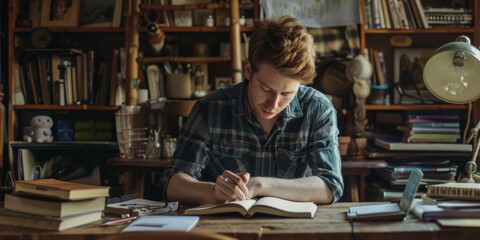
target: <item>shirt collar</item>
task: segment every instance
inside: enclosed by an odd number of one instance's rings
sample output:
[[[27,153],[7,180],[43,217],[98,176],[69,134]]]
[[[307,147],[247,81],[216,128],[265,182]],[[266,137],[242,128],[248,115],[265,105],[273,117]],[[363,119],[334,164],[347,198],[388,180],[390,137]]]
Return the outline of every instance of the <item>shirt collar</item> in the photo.
[[[237,107],[233,110],[233,114],[237,115],[238,116],[245,115],[249,117],[251,116],[251,111],[248,102],[247,96],[247,92],[248,80],[244,80],[241,85],[239,97]],[[288,118],[286,120],[293,118],[299,118],[303,116],[303,112],[300,106],[300,104],[298,98],[298,92],[296,93],[292,101],[287,106],[283,112],[285,112],[284,117]],[[303,86],[301,84],[298,91],[302,90]]]

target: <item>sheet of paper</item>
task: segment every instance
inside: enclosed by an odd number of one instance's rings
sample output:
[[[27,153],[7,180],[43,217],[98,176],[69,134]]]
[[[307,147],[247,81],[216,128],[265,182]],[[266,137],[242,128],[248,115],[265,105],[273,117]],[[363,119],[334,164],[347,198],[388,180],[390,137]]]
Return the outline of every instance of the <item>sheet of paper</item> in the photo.
[[[154,231],[188,231],[192,229],[199,220],[199,216],[157,216],[154,215],[150,216],[143,216],[138,219],[122,230],[121,232],[131,232]]]

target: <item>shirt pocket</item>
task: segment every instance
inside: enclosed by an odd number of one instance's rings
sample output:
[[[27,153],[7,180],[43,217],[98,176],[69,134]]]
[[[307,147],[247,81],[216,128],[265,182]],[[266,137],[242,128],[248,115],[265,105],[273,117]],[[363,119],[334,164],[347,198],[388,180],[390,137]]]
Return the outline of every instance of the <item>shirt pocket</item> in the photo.
[[[288,178],[296,178],[303,177],[311,175],[311,171],[309,171],[310,167],[309,168],[307,158],[309,153],[305,151],[294,152],[284,149],[278,147],[277,162],[277,177]]]
[[[248,158],[249,150],[247,146],[248,145],[243,144],[225,143],[213,143],[212,150],[212,152],[216,158],[225,159],[229,159],[227,158],[234,159],[244,159]]]

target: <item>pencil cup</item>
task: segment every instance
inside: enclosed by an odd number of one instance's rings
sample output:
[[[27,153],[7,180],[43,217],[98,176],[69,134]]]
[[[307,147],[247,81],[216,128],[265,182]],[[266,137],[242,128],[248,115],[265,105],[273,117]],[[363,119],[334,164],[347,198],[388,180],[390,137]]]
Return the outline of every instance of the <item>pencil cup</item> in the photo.
[[[145,122],[144,115],[142,111],[140,106],[122,106],[121,110],[115,114],[117,141],[119,146],[120,154],[120,158],[145,158],[146,156],[147,134],[147,130],[148,130],[145,126]]]
[[[366,101],[368,104],[377,105],[384,105],[385,103],[385,96],[388,90],[388,86],[372,85],[371,86],[371,92]]]
[[[173,73],[167,75],[167,98],[190,98],[192,95],[192,87],[191,78],[189,73]]]
[[[177,139],[173,137],[169,136],[165,136],[162,140],[161,149],[161,154],[163,158],[171,158],[176,149]]]

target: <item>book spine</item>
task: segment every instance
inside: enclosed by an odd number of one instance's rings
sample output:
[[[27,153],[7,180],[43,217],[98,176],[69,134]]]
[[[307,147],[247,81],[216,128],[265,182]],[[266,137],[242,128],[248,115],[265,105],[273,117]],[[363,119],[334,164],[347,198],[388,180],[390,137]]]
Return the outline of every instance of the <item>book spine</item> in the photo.
[[[450,133],[455,134],[460,133],[460,130],[457,128],[437,128],[433,127],[429,128],[419,127],[412,127],[411,130],[411,132],[416,133]]]
[[[386,1],[388,0],[380,0],[385,22],[385,26],[387,29],[391,29],[392,27],[391,23],[390,16],[388,9],[387,3]]]
[[[94,102],[94,88],[94,76],[95,72],[94,65],[94,51],[88,51],[87,60],[87,82],[88,90],[87,88],[88,96],[88,102],[89,104],[93,104]]]
[[[457,170],[456,167],[450,167],[436,168],[422,167],[418,167],[416,168],[423,172],[433,172],[444,173],[453,172]],[[395,167],[394,169],[394,173],[410,173],[413,169],[413,167]]]
[[[414,119],[433,120],[441,120],[439,119],[448,120],[459,120],[460,117],[457,115],[443,115],[439,114],[435,115],[431,115],[425,114],[426,115],[420,114],[408,114],[407,117],[407,119]]]
[[[432,128],[459,128],[460,126],[461,125],[457,122],[414,122],[412,124],[411,122],[412,129],[413,127]]]
[[[430,27],[427,20],[426,19],[423,6],[421,2],[421,0],[415,0],[416,5],[418,9],[420,17],[421,17],[422,22],[424,26],[425,29],[430,28]]]

